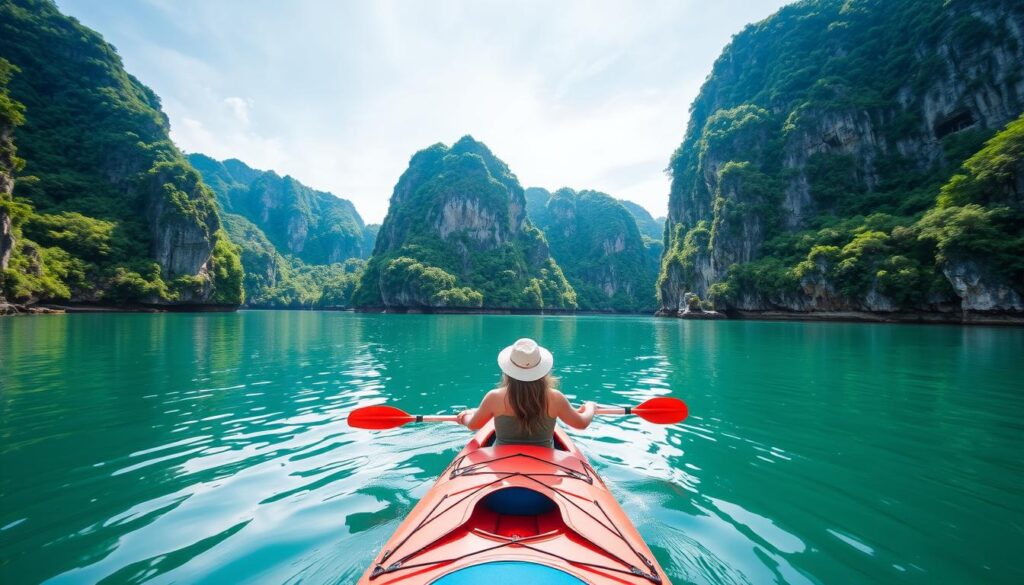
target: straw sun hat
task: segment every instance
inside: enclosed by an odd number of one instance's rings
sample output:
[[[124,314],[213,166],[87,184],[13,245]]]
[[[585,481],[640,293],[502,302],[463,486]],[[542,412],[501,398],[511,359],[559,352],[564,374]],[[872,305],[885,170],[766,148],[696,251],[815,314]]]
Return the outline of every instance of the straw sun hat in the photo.
[[[527,338],[522,338],[504,349],[499,354],[497,360],[502,371],[511,378],[526,382],[530,382],[540,379],[551,371],[553,364],[553,357],[550,351],[538,345],[534,340]]]

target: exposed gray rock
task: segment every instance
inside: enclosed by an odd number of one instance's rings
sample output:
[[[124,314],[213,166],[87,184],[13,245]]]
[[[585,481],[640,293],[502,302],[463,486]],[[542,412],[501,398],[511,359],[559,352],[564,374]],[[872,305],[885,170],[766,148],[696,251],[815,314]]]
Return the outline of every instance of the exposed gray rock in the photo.
[[[12,251],[15,245],[15,241],[12,222],[10,217],[4,209],[0,208],[0,270],[7,269]],[[6,169],[0,168],[0,202],[10,197],[13,189],[13,180],[10,170]],[[3,298],[1,290],[0,292],[0,299]],[[0,136],[0,142],[4,138]]]
[[[171,277],[183,275],[199,275],[206,272],[212,250],[211,237],[201,225],[180,217],[173,211],[168,210],[168,204],[164,198],[156,198],[151,203],[148,214],[152,233],[152,256],[160,265],[163,271]]]
[[[495,214],[480,205],[479,201],[475,198],[469,197],[455,197],[446,201],[441,209],[435,225],[437,231],[442,239],[448,240],[457,235],[464,235],[483,249],[491,249],[501,245],[508,241],[511,229],[519,230],[517,226],[508,226],[498,222]]]
[[[872,286],[864,298],[864,306],[868,311],[877,312],[893,312],[898,310],[899,308],[891,299],[879,292],[876,286]]]
[[[552,257],[542,233],[527,221],[525,193],[512,171],[483,144],[466,135],[450,147],[438,143],[414,154],[394,189],[387,214],[377,234],[374,252],[352,297],[356,307],[380,307],[401,310],[411,307],[489,309],[574,309],[577,297]]]
[[[7,156],[0,156],[0,202],[10,199],[14,184],[15,161],[13,157],[13,126],[0,119],[0,152]],[[11,219],[4,209],[0,208],[0,270],[7,269],[15,241]],[[0,291],[0,300],[4,299],[1,291]]]
[[[961,300],[961,308],[965,311],[998,312],[1019,312],[1024,311],[1024,302],[1019,294],[1004,283],[995,281],[988,277],[983,268],[973,261],[949,262],[942,271]]]
[[[9,261],[15,242],[12,223],[10,217],[2,210],[0,210],[0,270],[7,269]]]
[[[676,316],[683,319],[712,320],[727,318],[725,315],[716,311],[702,308],[700,299],[694,293],[685,293],[683,300],[684,307],[677,311]]]
[[[214,292],[214,284],[210,272],[212,261],[213,236],[208,223],[212,218],[201,221],[182,213],[174,202],[170,201],[164,185],[170,182],[180,188],[188,188],[162,172],[158,172],[149,178],[149,203],[146,210],[151,234],[151,255],[161,267],[166,278],[171,279],[181,276],[195,276],[199,284],[193,288],[182,292],[180,302],[202,303],[208,300]],[[202,196],[197,192],[183,194],[187,199],[198,199]],[[202,183],[194,183],[191,189],[203,189]],[[155,303],[159,299],[150,299]],[[218,220],[214,217],[215,226]]]

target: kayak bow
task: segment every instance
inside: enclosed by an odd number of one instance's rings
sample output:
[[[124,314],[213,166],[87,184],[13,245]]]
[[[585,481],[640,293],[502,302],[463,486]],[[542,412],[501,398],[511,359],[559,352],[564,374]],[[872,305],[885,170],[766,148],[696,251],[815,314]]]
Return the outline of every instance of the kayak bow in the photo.
[[[493,421],[484,426],[458,455],[393,534],[359,583],[363,585],[415,584],[454,585],[515,583],[537,585],[668,584],[668,579],[651,552],[594,469],[561,429],[555,428],[555,449],[523,445],[489,446],[494,437]]]

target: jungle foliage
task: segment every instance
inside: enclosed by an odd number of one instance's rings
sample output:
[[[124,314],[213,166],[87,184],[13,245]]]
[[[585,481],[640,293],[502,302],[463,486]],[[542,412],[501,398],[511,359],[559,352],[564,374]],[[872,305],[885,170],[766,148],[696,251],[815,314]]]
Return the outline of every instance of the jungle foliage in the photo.
[[[9,299],[22,301],[68,299],[105,302],[163,302],[191,301],[199,291],[206,302],[236,304],[242,301],[242,278],[237,249],[226,240],[213,195],[169,139],[167,119],[154,92],[125,71],[118,53],[95,32],[61,13],[50,0],[11,0],[0,3],[0,114],[8,127],[17,126],[11,143],[4,144],[2,154],[9,159],[16,144],[20,159],[11,169],[17,174],[13,198],[1,203],[14,222],[16,242],[7,271],[3,271],[0,287]],[[154,237],[168,228],[195,232],[209,244],[205,274],[172,273],[154,258]]]

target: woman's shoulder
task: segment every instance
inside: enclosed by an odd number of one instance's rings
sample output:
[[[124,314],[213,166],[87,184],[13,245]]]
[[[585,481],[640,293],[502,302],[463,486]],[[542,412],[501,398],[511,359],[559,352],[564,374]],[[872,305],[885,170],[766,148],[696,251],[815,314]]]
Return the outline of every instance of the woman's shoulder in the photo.
[[[483,400],[488,403],[494,404],[498,404],[503,403],[506,395],[505,389],[500,387],[491,390],[486,393]]]
[[[549,401],[556,404],[560,404],[564,402],[568,402],[568,400],[562,392],[554,388],[549,388]]]

